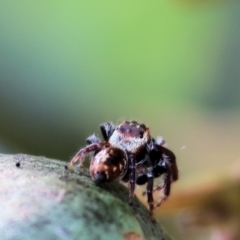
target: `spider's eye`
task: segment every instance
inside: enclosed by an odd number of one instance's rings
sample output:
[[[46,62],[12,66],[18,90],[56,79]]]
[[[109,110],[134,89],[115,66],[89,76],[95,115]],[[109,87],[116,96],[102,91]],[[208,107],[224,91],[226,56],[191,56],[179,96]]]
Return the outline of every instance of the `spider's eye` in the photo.
[[[143,138],[143,132],[140,132],[139,135],[140,138]]]

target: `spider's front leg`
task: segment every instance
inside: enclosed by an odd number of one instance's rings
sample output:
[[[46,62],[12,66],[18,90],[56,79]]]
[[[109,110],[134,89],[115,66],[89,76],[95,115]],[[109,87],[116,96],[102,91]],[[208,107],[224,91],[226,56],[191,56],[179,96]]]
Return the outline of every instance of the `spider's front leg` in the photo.
[[[134,193],[136,181],[136,176],[135,178],[136,172],[136,159],[134,154],[128,154],[129,162],[129,171],[130,169],[129,176],[129,204],[132,205],[134,196]]]
[[[153,213],[154,207],[153,190],[154,177],[152,172],[147,174],[148,181],[147,182],[147,189],[146,191],[147,195],[147,199],[149,207],[149,214],[151,218],[152,221],[155,222],[155,219]]]
[[[93,143],[89,145],[84,148],[80,149],[70,162],[64,167],[67,169],[68,169],[78,162],[79,161],[80,161],[80,165],[81,167],[84,161],[84,157],[90,153],[90,152],[94,152],[99,150],[105,145],[107,144],[105,142],[101,142],[101,143],[96,142],[94,143]]]

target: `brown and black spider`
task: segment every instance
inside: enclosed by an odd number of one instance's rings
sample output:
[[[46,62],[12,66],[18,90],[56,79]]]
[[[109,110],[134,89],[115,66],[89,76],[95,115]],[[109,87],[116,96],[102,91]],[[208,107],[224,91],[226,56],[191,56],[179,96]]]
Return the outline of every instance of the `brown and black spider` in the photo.
[[[132,204],[134,195],[135,185],[142,185],[147,183],[146,191],[142,194],[147,195],[149,207],[149,212],[152,220],[154,220],[153,213],[154,208],[158,207],[170,194],[171,183],[178,179],[178,171],[175,154],[163,146],[164,142],[161,138],[156,140],[151,137],[149,130],[144,124],[140,124],[135,121],[125,121],[117,126],[111,123],[105,123],[99,126],[105,141],[102,141],[94,134],[87,138],[87,146],[79,150],[70,162],[66,166],[67,169],[71,167],[74,163],[80,162],[80,167],[83,163],[85,156],[93,152],[94,154],[90,164],[89,170],[91,177],[94,181],[110,181],[118,179],[128,183],[129,189],[129,204]],[[154,207],[153,191],[162,190],[163,195]],[[163,182],[154,187],[154,180],[161,176],[163,176]]]

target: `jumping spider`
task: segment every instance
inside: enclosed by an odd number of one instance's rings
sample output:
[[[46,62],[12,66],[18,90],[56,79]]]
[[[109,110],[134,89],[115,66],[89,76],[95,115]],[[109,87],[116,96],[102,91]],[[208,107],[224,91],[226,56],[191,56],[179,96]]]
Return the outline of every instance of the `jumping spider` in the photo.
[[[161,204],[170,194],[171,183],[178,179],[178,170],[175,155],[168,149],[163,146],[164,142],[162,139],[155,139],[151,137],[149,130],[144,124],[140,124],[135,121],[125,121],[116,126],[111,123],[105,123],[99,126],[104,139],[104,141],[102,141],[94,134],[87,138],[87,146],[79,150],[70,162],[66,165],[66,169],[70,168],[74,163],[80,162],[80,167],[83,163],[85,156],[92,152],[95,153],[91,161],[89,170],[91,177],[94,181],[111,181],[115,179],[119,179],[128,183],[129,191],[129,204],[132,204],[134,195],[135,184],[140,185],[147,183],[146,191],[142,194],[147,195],[149,207],[149,212],[152,220],[154,220],[153,214],[153,210],[161,205]],[[153,191],[162,190],[163,195],[154,207]],[[154,187],[154,179],[163,176],[163,182]]]

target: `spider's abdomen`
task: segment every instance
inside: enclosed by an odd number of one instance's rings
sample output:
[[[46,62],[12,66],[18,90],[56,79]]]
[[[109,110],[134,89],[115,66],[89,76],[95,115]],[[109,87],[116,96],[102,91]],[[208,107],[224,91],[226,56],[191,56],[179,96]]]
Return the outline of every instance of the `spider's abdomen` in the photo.
[[[89,170],[91,177],[94,181],[111,181],[120,177],[124,175],[127,169],[127,163],[125,154],[121,149],[113,147],[108,147],[103,149],[96,154],[91,161],[90,167]]]

